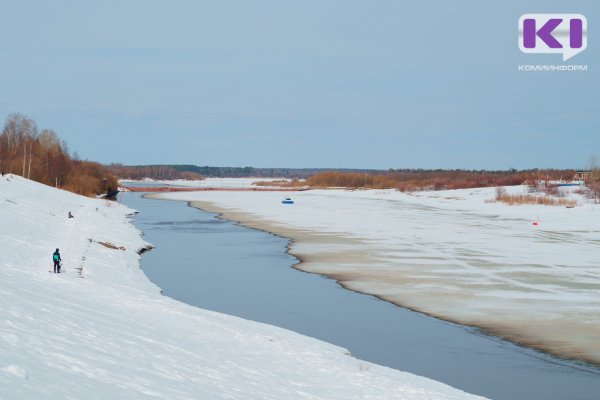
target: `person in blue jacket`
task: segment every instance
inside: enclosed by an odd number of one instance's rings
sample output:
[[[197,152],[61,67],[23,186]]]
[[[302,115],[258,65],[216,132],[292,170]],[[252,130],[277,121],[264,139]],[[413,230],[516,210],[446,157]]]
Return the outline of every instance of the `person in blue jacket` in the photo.
[[[60,273],[60,271],[61,265],[60,267],[61,258],[58,247],[55,252],[53,254],[54,269],[54,273]]]

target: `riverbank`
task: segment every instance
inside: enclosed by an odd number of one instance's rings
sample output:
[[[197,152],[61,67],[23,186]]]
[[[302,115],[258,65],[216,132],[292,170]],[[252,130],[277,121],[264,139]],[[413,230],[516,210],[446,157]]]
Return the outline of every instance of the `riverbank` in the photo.
[[[487,332],[554,355],[598,364],[600,360],[598,339],[600,335],[596,295],[600,283],[593,272],[597,265],[594,256],[594,245],[598,239],[598,231],[586,229],[589,215],[598,211],[594,206],[583,206],[573,210],[539,206],[510,207],[485,201],[493,197],[493,188],[413,196],[383,191],[314,191],[295,194],[296,204],[291,207],[281,205],[274,195],[231,193],[225,196],[214,193],[163,194],[155,197],[191,201],[200,208],[214,212],[250,227],[267,231],[292,239],[289,252],[303,261],[295,268],[332,277],[349,289],[373,295],[390,302],[440,318],[483,329]],[[542,227],[538,229],[530,222],[535,219]]]

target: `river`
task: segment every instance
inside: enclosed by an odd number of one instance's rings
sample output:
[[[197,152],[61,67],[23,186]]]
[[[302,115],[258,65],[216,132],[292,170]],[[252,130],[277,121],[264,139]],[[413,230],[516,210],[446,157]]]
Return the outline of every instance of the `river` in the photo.
[[[156,248],[142,257],[142,268],[149,279],[162,288],[164,294],[191,305],[282,327],[347,348],[357,358],[428,377],[472,393],[499,400],[535,399],[554,400],[597,400],[600,396],[600,369],[587,364],[564,360],[499,339],[482,334],[476,329],[441,321],[341,287],[335,281],[290,268],[298,261],[286,253],[287,240],[264,232],[246,228],[232,222],[219,219],[215,214],[200,211],[182,202],[143,199],[139,193],[120,194],[120,201],[140,212],[134,219],[135,225]]]

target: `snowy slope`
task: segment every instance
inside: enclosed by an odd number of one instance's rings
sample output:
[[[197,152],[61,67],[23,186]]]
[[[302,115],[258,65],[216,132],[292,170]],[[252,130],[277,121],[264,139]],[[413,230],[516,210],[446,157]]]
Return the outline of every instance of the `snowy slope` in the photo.
[[[159,198],[200,201],[199,206],[214,211],[225,211],[225,217],[241,221],[256,228],[269,230],[294,239],[291,252],[303,259],[300,269],[330,276],[349,288],[381,297],[395,303],[449,320],[480,327],[509,339],[563,356],[600,363],[600,206],[573,194],[580,204],[574,208],[538,205],[513,206],[491,202],[495,197],[495,188],[474,189],[406,194],[390,190],[316,190],[294,193],[295,205],[281,205],[282,193],[220,192],[168,193],[154,196]],[[510,193],[523,193],[524,187],[507,188]]]
[[[147,245],[125,216],[131,211],[117,204],[81,197],[16,177],[2,177],[0,181],[0,251],[2,255],[0,281],[0,399],[7,399],[291,399],[473,399],[478,398],[434,381],[360,361],[347,355],[344,349],[278,328],[191,307],[160,295],[158,288],[147,280],[139,268],[137,250]],[[61,248],[66,273],[57,275],[47,272],[51,266],[51,255],[55,247]],[[76,218],[67,219],[67,211],[72,211]],[[110,243],[115,249],[104,246],[99,242]]]

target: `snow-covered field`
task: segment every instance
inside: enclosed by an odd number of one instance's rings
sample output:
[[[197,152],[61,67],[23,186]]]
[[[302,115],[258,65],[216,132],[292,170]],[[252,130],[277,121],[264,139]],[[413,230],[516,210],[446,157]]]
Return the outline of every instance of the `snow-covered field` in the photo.
[[[285,180],[284,178],[258,178],[206,178],[202,180],[156,180],[147,178],[140,180],[120,180],[119,183],[124,186],[131,185],[144,186],[157,185],[182,187],[226,189],[246,189],[254,187],[256,182],[265,182]],[[271,188],[268,186],[260,186],[260,188]],[[273,187],[279,188],[277,185]]]
[[[489,201],[495,198],[495,188],[474,189],[406,194],[389,190],[318,190],[293,193],[294,205],[282,205],[282,193],[219,192],[167,193],[153,196],[159,198],[198,201],[197,206],[213,211],[224,212],[224,216],[257,228],[268,230],[295,239],[290,251],[304,260],[298,268],[332,277],[348,288],[380,297],[395,303],[442,318],[482,328],[517,342],[570,358],[588,360],[600,365],[600,206],[586,201],[578,195],[570,194],[580,202],[576,208],[536,205],[511,206]],[[524,187],[511,187],[508,193],[524,193]]]
[[[125,216],[132,211],[115,203],[81,197],[16,177],[0,177],[0,251],[2,255],[0,281],[0,399],[270,399],[473,399],[478,398],[429,379],[375,365],[352,358],[344,349],[278,328],[191,307],[160,295],[159,288],[149,282],[140,269],[137,251],[147,245]],[[51,255],[56,247],[60,248],[66,274],[51,274]],[[76,218],[66,218],[70,210]]]

